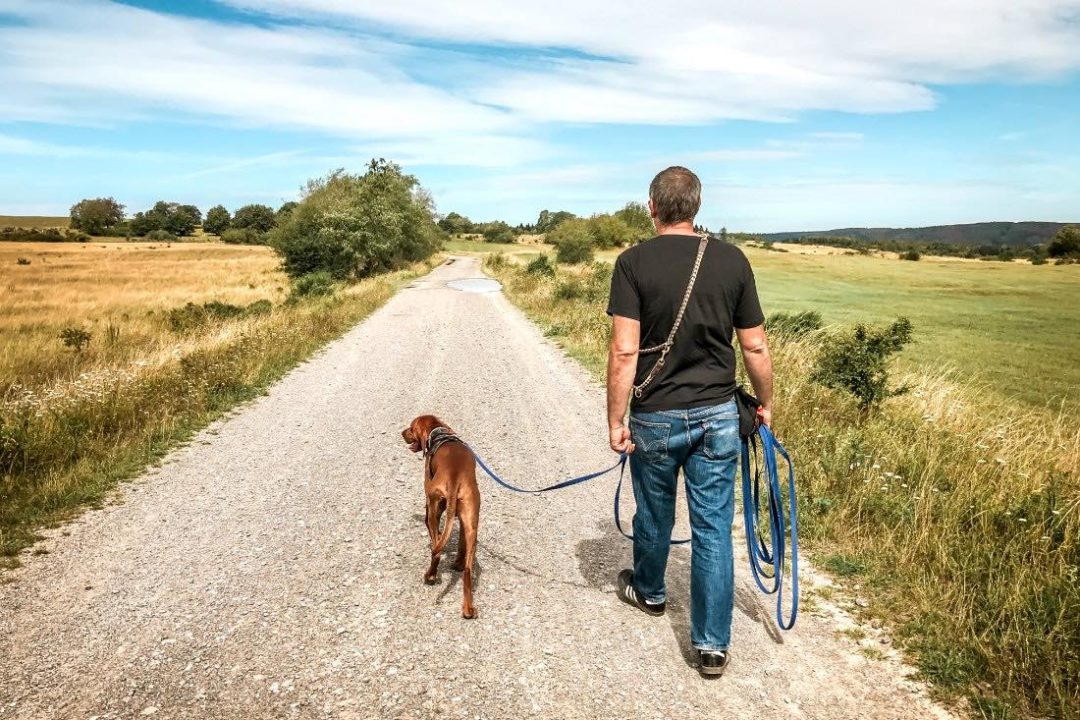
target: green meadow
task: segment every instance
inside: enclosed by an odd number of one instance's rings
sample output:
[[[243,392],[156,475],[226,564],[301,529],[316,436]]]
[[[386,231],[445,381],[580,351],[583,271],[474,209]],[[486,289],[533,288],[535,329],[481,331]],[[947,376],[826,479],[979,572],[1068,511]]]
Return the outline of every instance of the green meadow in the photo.
[[[903,314],[915,324],[917,341],[904,354],[903,359],[922,368],[952,370],[954,381],[984,386],[1005,398],[1015,398],[1032,405],[1059,404],[1064,398],[1072,413],[1076,411],[1080,384],[1080,267],[925,258],[916,262],[869,256],[795,254],[749,248],[745,249],[754,267],[765,312],[819,310],[827,324],[841,324],[885,322]]]

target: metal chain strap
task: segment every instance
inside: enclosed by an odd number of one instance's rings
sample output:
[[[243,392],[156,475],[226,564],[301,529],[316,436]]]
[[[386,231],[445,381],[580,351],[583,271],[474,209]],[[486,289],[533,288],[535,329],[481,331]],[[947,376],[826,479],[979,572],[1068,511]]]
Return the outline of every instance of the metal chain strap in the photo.
[[[662,343],[653,347],[640,349],[638,353],[642,355],[658,352],[662,353],[640,384],[632,386],[632,390],[635,397],[640,399],[645,388],[652,382],[662,369],[666,361],[666,357],[673,345],[676,334],[681,325],[693,290],[708,241],[708,235],[703,235],[700,240],[699,247],[687,288],[672,328],[666,340]]]

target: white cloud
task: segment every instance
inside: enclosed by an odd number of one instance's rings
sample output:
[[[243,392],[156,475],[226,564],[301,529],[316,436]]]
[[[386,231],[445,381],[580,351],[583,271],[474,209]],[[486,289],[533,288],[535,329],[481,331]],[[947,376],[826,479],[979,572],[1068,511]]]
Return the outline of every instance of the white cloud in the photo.
[[[524,123],[507,112],[459,97],[448,91],[415,81],[393,64],[394,58],[409,49],[375,38],[300,27],[260,27],[175,17],[103,1],[38,0],[32,5],[0,0],[0,10],[22,19],[22,24],[0,27],[0,63],[7,81],[0,102],[0,121],[109,122],[113,114],[125,120],[145,114],[182,120],[207,116],[246,126],[312,130],[358,140],[436,141],[460,135],[479,136],[500,155],[521,156],[536,152],[537,142],[520,136]]]
[[[542,120],[580,122],[685,123],[731,118],[780,119],[803,110],[836,110],[867,113],[924,110],[936,104],[932,84],[1008,78],[1042,78],[1080,68],[1080,0],[910,0],[904,3],[842,0],[826,3],[784,0],[753,4],[734,0],[673,0],[662,7],[644,0],[555,0],[543,3],[507,3],[502,0],[400,0],[382,3],[358,3],[351,0],[224,0],[234,5],[279,16],[336,16],[414,36],[459,42],[575,50],[587,56],[570,56],[525,67],[519,60],[475,78],[470,91],[485,102]]]

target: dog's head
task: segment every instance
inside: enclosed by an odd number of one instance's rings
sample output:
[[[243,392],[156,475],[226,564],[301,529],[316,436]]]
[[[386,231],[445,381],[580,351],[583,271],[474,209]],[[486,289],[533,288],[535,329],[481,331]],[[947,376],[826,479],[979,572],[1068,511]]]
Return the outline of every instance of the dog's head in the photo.
[[[401,433],[404,441],[412,452],[426,451],[428,447],[428,440],[431,433],[435,428],[442,427],[449,429],[443,422],[433,415],[423,415],[415,418]]]

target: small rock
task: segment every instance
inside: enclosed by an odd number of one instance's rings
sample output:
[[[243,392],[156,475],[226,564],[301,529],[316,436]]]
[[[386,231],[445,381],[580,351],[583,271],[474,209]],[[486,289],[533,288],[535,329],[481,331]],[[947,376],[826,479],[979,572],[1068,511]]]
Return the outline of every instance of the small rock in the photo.
[[[142,711],[140,715],[147,716],[153,715],[158,712],[158,708],[154,706],[149,706]]]
[[[866,599],[862,598],[855,598],[855,605],[861,608],[869,608],[869,603]]]

